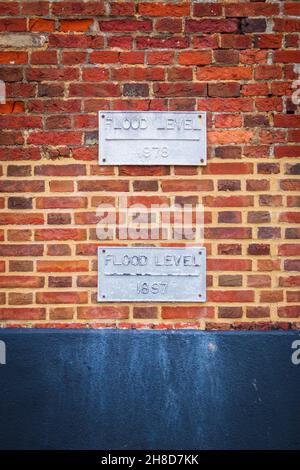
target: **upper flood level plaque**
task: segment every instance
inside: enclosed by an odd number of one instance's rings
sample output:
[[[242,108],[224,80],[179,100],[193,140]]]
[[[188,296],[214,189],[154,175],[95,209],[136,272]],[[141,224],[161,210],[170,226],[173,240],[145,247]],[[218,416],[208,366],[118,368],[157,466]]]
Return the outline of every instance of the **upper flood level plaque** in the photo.
[[[206,113],[202,112],[142,112],[128,111],[124,112],[114,111],[99,111],[99,164],[104,165],[206,165]]]

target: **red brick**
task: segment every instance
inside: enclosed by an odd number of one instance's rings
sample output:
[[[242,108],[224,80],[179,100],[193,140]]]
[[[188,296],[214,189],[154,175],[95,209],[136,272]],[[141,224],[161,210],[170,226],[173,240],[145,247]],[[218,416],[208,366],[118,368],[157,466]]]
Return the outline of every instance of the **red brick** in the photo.
[[[42,214],[30,213],[11,213],[13,212],[6,213],[2,212],[0,215],[0,225],[39,225],[44,223],[44,215]]]
[[[296,16],[300,15],[300,4],[297,2],[285,2],[284,7],[284,12],[289,16]]]
[[[189,38],[185,37],[177,36],[173,35],[170,37],[156,37],[142,36],[136,38],[136,45],[137,49],[176,49],[187,48],[189,45]]]
[[[267,62],[268,52],[263,50],[245,50],[240,52],[240,63],[243,64],[263,64]]]
[[[155,83],[153,86],[154,94],[159,97],[172,96],[180,97],[189,96],[206,96],[207,93],[205,84],[195,83],[184,83]]]
[[[209,34],[211,35],[199,36],[194,36],[192,39],[193,43],[193,47],[196,49],[206,48],[213,49],[217,49],[218,47],[218,35],[216,34]]]
[[[250,143],[253,136],[253,131],[240,130],[228,130],[208,131],[208,143],[216,145],[223,145],[236,143],[237,144],[246,143]],[[202,110],[204,105],[201,105]]]
[[[270,245],[265,244],[251,243],[250,245],[249,243],[248,249],[247,251],[249,255],[256,255],[254,256],[261,255],[269,255],[270,253]]]
[[[0,4],[0,15],[3,16],[5,15],[10,16],[15,15],[17,16],[19,12],[19,3],[17,2],[13,2],[1,1]]]
[[[78,20],[60,20],[60,31],[65,32],[84,32],[88,31],[90,27],[93,23],[93,19],[80,19]]]
[[[299,157],[300,153],[300,146],[288,145],[290,146],[276,146],[274,150],[275,156],[277,158],[283,158],[288,157],[295,158]]]
[[[76,261],[65,261],[59,260],[55,261],[37,260],[37,271],[40,272],[75,272],[88,271],[89,267],[88,262],[84,260]]]
[[[182,67],[173,67],[168,69],[168,80],[173,81],[181,81],[179,80],[187,81],[191,81],[193,78],[193,72],[192,68]]]
[[[227,290],[227,289],[223,291],[219,290],[215,291],[208,291],[208,301],[215,302],[253,302],[254,300],[254,291],[248,290]]]
[[[19,308],[10,307],[6,308],[0,308],[0,319],[3,320],[42,320],[46,318],[46,312],[44,308],[32,308],[34,307],[27,308],[23,308],[25,307]]]
[[[241,223],[242,221],[242,216],[240,211],[222,211],[218,213],[218,223],[231,223],[229,224],[237,223]]]
[[[254,200],[252,196],[206,196],[204,199],[204,204],[210,207],[249,207],[254,205]]]
[[[67,65],[71,65],[82,64],[86,63],[86,52],[72,51],[63,51],[62,54],[61,63]]]
[[[266,275],[254,274],[252,275],[248,275],[247,280],[247,286],[250,287],[271,287],[271,279],[269,275]]]
[[[119,85],[111,83],[88,84],[78,83],[70,84],[69,91],[69,96],[89,97],[89,96],[96,97],[94,96],[103,97],[113,97],[120,96],[120,89]]]
[[[145,307],[139,306],[133,308],[133,318],[138,319],[154,319],[158,317],[158,314],[157,307]]]
[[[289,63],[299,63],[300,61],[300,51],[296,50],[281,50],[279,51],[275,51],[274,54],[274,62]]]
[[[238,64],[239,62],[239,51],[235,50],[221,49],[222,50],[218,50],[214,51],[213,55],[214,55],[215,62],[222,64]]]
[[[264,49],[276,49],[281,47],[282,45],[282,37],[284,37],[280,34],[258,34],[254,39],[255,47]]]
[[[74,316],[74,308],[72,307],[54,307],[50,309],[50,319],[53,320],[67,320],[67,319],[71,320]]]
[[[221,114],[215,116],[215,127],[218,128],[226,128],[237,127],[241,127],[243,123],[243,118],[241,115],[235,114]]]
[[[25,110],[24,103],[19,101],[8,101],[4,104],[0,104],[0,114],[12,114],[16,113],[17,114],[25,112]]]
[[[290,32],[299,32],[300,26],[300,19],[291,19],[279,18],[275,18],[274,21],[274,25],[273,29],[274,31],[285,32],[285,33]]]
[[[100,30],[106,32],[136,32],[134,31],[143,32],[150,32],[152,28],[152,21],[150,20],[123,19],[121,20],[108,20],[99,22]]]
[[[130,36],[112,36],[107,38],[108,42],[108,47],[113,48],[119,48],[123,50],[126,49],[130,50],[132,47],[133,38]]]
[[[197,17],[208,17],[213,16],[211,17],[218,16],[222,16],[222,5],[214,3],[194,3],[193,12],[194,16]]]
[[[273,80],[277,78],[281,78],[282,76],[282,70],[280,66],[276,65],[258,65],[255,69],[255,79],[260,80],[271,79]]]
[[[14,245],[6,244],[2,244],[0,247],[0,255],[3,256],[28,256],[39,256],[43,254],[43,246],[41,245],[20,245],[12,244]],[[27,242],[27,236],[26,238],[25,242],[26,240]]]
[[[289,259],[284,261],[284,269],[287,271],[300,271],[300,259]]]
[[[262,291],[260,294],[260,301],[262,302],[269,303],[282,302],[283,300],[283,291],[281,290],[279,291],[273,290],[269,291]]]
[[[181,65],[206,65],[211,63],[212,61],[212,55],[210,51],[187,51],[183,52],[180,52],[178,56],[178,63]]]
[[[300,128],[300,116],[296,115],[278,114],[277,113],[274,117],[274,127],[284,127]]]
[[[206,33],[224,32],[227,33],[236,32],[238,29],[238,23],[236,19],[207,19],[197,20],[188,19],[186,22],[186,32],[191,33],[195,33],[199,32]]]
[[[204,227],[204,232],[205,238],[212,239],[246,239],[251,238],[252,233],[251,228],[235,227],[216,227],[212,228],[210,227],[206,227],[205,229]]]
[[[51,287],[72,287],[72,277],[68,276],[49,276],[48,282],[48,286]]]
[[[278,315],[279,317],[294,318],[296,317],[297,319],[300,315],[300,306],[298,305],[294,305],[292,306],[284,306],[278,307]]]
[[[186,2],[175,4],[171,2],[167,3],[151,2],[138,2],[138,13],[143,16],[167,16],[176,17],[189,16],[190,12],[190,7],[189,2]]]
[[[243,310],[242,307],[219,307],[218,310],[218,318],[233,318],[231,319],[237,318],[241,318],[243,314]]]
[[[214,308],[206,306],[192,307],[193,306],[188,307],[166,306],[162,306],[162,319],[180,319],[184,318],[188,319],[209,318],[214,318]]]
[[[210,271],[247,271],[251,270],[252,265],[252,261],[250,260],[238,259],[234,259],[234,261],[230,259],[208,259],[207,262],[207,270]]]
[[[256,180],[250,180],[248,179],[246,183],[246,187],[247,191],[265,191],[269,190],[270,186],[270,184],[268,180],[262,180],[264,179]]]
[[[24,18],[3,18],[1,19],[0,20],[0,32],[21,32],[26,31],[26,19]]]
[[[29,31],[34,32],[51,32],[55,30],[55,22],[56,21],[42,18],[35,18],[29,20]]]
[[[127,319],[129,315],[129,310],[127,306],[96,306],[92,307],[78,307],[77,311],[78,313],[78,318],[81,319]]]
[[[260,306],[256,307],[251,306],[247,306],[246,310],[246,314],[247,318],[260,318],[269,317],[270,315],[270,311],[269,307],[264,307]]]
[[[135,5],[133,1],[126,2],[122,3],[119,3],[119,1],[113,1],[111,2],[110,3],[110,16],[133,16],[135,12]]]
[[[8,304],[11,305],[29,305],[33,303],[33,294],[31,293],[19,293],[9,292],[8,297]]]
[[[56,197],[44,197],[36,199],[36,207],[42,209],[46,209],[55,208],[53,209],[61,208],[65,209],[66,208],[82,208],[87,207],[87,198],[77,196],[71,197],[73,196],[58,196]]]
[[[288,290],[287,295],[287,302],[299,302],[300,300],[300,292],[298,291],[291,291],[289,292]]]
[[[208,96],[215,97],[239,97],[240,95],[240,84],[235,82],[231,82],[226,83],[222,83],[210,84],[208,86]]]
[[[79,145],[82,140],[82,133],[74,131],[61,131],[53,132],[47,131],[49,132],[35,132],[30,134],[28,138],[28,143],[31,144],[41,144],[39,145],[45,144],[56,145],[58,141],[62,145]]]
[[[167,17],[165,18],[160,18],[156,20],[155,25],[155,29],[159,32],[180,33],[182,30],[182,19],[173,18],[169,18]]]
[[[86,230],[82,229],[64,229],[58,228],[60,229],[37,229],[35,232],[35,240],[40,241],[65,240],[86,240]]]
[[[102,48],[104,44],[103,36],[98,35],[96,36],[88,36],[85,34],[79,34],[81,33],[75,34],[56,34],[52,33],[54,34],[49,34],[49,46],[57,48],[76,48],[80,49],[93,48]]]
[[[1,288],[6,287],[10,288],[11,287],[16,288],[20,287],[25,288],[40,288],[44,286],[44,279],[43,277],[35,276],[15,276],[9,275],[11,276],[0,276],[0,286]]]
[[[296,276],[280,277],[279,280],[279,286],[284,287],[299,287],[300,285],[300,275],[294,275]]]
[[[197,70],[197,79],[203,81],[208,81],[215,80],[213,81],[224,80],[233,80],[252,79],[252,67],[244,66],[221,66],[217,67],[213,66],[208,67],[202,67]]]
[[[204,174],[249,174],[253,173],[253,164],[251,163],[245,163],[236,162],[232,163],[209,163],[209,164],[203,171]]]
[[[182,180],[165,180],[161,182],[162,189],[164,192],[168,192],[189,191],[187,192],[209,191],[213,189],[213,184],[212,180],[186,180],[180,179]]]
[[[27,1],[21,3],[21,10],[23,14],[28,15],[34,15],[39,16],[43,15],[44,16],[48,16],[49,12],[49,5],[50,5],[48,1]]]
[[[0,64],[13,65],[27,64],[28,60],[28,53],[26,52],[16,52],[14,51],[10,52],[6,51],[8,52],[0,52]]]
[[[32,230],[30,230],[21,228],[19,229],[9,229],[7,233],[7,240],[10,241],[22,241],[20,242],[27,241],[31,241],[32,239]],[[1,236],[2,242],[3,240],[3,236]],[[41,253],[43,253],[43,250],[41,250]]]
[[[53,65],[57,64],[57,51],[32,51],[31,54],[31,64],[38,65]]]
[[[96,16],[105,14],[104,2],[101,0],[96,1],[98,2],[88,1],[90,2],[67,1],[55,2],[52,6],[52,14],[56,16],[85,16],[83,15],[92,16]]]
[[[50,181],[49,183],[51,192],[73,192],[74,189],[74,185],[73,181],[68,181],[60,180],[58,181]]]
[[[118,180],[82,180],[78,182],[78,191],[98,191],[127,192],[129,189],[129,185],[128,181],[122,180],[116,181]]]
[[[278,255],[281,256],[296,256],[300,255],[300,245],[298,244],[283,244],[278,246]]]
[[[221,46],[222,48],[237,49],[246,49],[251,47],[253,39],[250,35],[232,34],[221,35]]]
[[[37,304],[80,304],[87,303],[88,297],[86,292],[63,292],[56,291],[52,292],[38,292],[36,295],[36,300]]]
[[[250,2],[244,3],[238,2],[240,3],[233,3],[225,6],[225,16],[232,17],[242,17],[271,16],[279,14],[279,6],[275,4],[270,4],[262,2],[248,3]]]

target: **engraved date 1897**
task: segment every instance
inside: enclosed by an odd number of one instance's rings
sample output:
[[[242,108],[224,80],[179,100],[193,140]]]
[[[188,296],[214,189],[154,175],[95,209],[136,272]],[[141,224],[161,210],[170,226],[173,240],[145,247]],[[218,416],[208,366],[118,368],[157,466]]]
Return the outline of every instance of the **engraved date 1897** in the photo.
[[[142,295],[145,294],[145,295],[150,294],[166,294],[168,285],[167,283],[157,282],[138,282],[137,285],[137,293]]]

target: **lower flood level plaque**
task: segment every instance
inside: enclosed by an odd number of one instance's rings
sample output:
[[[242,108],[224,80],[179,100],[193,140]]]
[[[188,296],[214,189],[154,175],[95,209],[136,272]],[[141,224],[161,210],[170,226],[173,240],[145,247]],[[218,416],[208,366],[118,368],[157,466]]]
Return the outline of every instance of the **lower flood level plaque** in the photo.
[[[145,301],[170,302],[204,302],[206,298],[206,255],[205,248],[193,247],[176,248],[170,247],[114,247],[100,246],[98,250],[98,302],[121,301],[132,301],[141,302]]]

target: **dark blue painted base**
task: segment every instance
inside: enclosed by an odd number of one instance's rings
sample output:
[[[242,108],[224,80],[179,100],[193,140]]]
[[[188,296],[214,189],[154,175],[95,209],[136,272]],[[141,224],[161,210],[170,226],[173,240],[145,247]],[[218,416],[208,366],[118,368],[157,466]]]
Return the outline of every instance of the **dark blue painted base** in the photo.
[[[0,330],[0,340],[5,341],[7,350],[7,365],[0,365],[0,449],[161,449],[300,449],[300,367],[291,362],[292,342],[300,337],[297,332],[202,332],[191,330],[174,331],[120,330]]]

